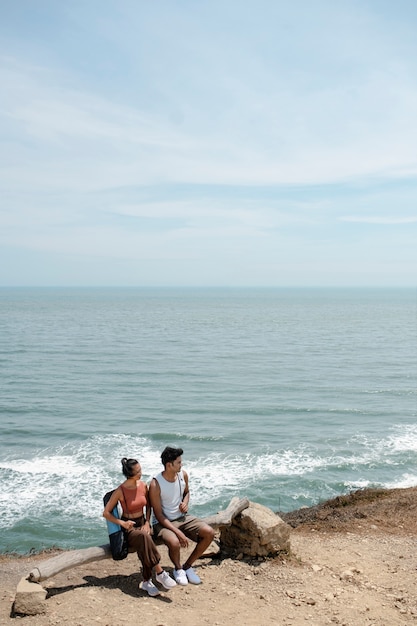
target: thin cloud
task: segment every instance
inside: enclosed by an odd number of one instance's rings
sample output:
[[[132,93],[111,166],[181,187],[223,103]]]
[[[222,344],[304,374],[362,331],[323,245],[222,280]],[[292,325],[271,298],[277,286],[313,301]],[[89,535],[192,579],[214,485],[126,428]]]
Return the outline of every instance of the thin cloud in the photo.
[[[396,216],[392,217],[374,216],[343,216],[339,218],[342,222],[361,223],[365,224],[386,225],[399,225],[406,224],[417,223],[417,216],[404,217]]]
[[[108,3],[101,7],[99,21],[94,3],[57,4],[52,13],[38,12],[37,3],[25,2],[25,12],[9,10],[0,25],[0,34],[8,50],[1,63],[0,131],[4,139],[0,185],[3,201],[0,210],[0,282],[24,284],[29,270],[34,284],[56,280],[56,275],[76,276],[83,282],[123,282],[128,269],[131,283],[181,283],[237,281],[261,284],[302,283],[311,269],[316,284],[333,284],[335,268],[342,268],[345,282],[381,282],[392,276],[394,284],[413,282],[416,253],[413,238],[417,183],[417,127],[414,120],[417,103],[415,16],[386,3],[378,10],[369,3],[300,0],[297,5],[260,0],[243,8],[237,1],[181,4],[162,0],[162,5],[121,0],[116,10]],[[403,259],[401,270],[385,271],[392,259]],[[371,225],[399,226],[392,230]]]
[[[402,83],[394,85],[391,73],[380,73],[369,85],[354,90],[356,101],[361,102],[360,112],[352,116],[349,86],[323,89],[304,94],[299,86],[285,91],[285,85],[272,82],[262,96],[240,81],[234,88],[233,107],[217,118],[215,128],[203,110],[199,125],[190,110],[184,116],[184,123],[179,126],[166,117],[99,96],[93,92],[59,85],[52,71],[33,71],[33,66],[11,63],[2,77],[9,92],[7,101],[3,106],[4,126],[13,121],[15,138],[22,146],[23,168],[9,168],[8,181],[25,181],[38,187],[42,185],[71,186],[84,190],[160,182],[233,185],[302,184],[321,184],[378,175],[394,176],[417,169],[415,125],[410,123],[405,133],[406,120],[413,120],[417,93]],[[391,120],[388,128],[386,117],[373,121],[373,97],[386,104]],[[32,157],[31,148],[38,155],[29,169],[23,159]],[[237,121],[234,108],[240,107]],[[45,169],[52,174],[45,179]],[[390,144],[390,151],[382,149]],[[347,126],[349,133],[341,132]],[[387,101],[388,90],[392,95]]]

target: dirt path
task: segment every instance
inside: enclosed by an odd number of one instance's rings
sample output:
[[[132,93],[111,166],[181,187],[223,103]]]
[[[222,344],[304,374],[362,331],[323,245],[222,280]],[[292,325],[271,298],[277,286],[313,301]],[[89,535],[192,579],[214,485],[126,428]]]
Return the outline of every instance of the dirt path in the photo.
[[[44,615],[11,618],[11,612],[17,582],[32,569],[36,562],[52,555],[15,558],[3,556],[0,560],[0,624],[12,625],[21,620],[27,626],[69,624],[73,626],[103,625],[110,626],[141,624],[152,626],[186,626],[235,624],[260,626],[264,624],[321,626],[326,624],[395,626],[417,623],[417,594],[415,585],[417,569],[416,539],[417,522],[415,512],[417,492],[414,488],[381,493],[380,497],[338,505],[328,504],[299,512],[305,519],[293,522],[296,526],[291,535],[292,555],[261,561],[204,558],[198,562],[197,570],[204,583],[199,586],[178,587],[155,598],[150,598],[139,589],[140,577],[135,554],[123,562],[103,561],[70,570],[45,581],[42,586],[48,590],[47,611]],[[166,552],[162,547],[163,565],[170,567]]]

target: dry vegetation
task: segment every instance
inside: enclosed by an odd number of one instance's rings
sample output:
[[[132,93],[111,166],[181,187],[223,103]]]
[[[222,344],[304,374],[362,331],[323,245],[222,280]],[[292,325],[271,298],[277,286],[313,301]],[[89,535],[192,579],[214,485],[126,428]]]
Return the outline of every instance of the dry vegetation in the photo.
[[[305,531],[312,528],[323,531],[347,531],[364,532],[370,524],[377,525],[379,529],[387,533],[412,533],[417,534],[417,505],[416,488],[390,490],[374,489],[357,490],[347,495],[343,495],[309,508],[304,508],[288,513],[278,513],[293,528],[302,527]]]

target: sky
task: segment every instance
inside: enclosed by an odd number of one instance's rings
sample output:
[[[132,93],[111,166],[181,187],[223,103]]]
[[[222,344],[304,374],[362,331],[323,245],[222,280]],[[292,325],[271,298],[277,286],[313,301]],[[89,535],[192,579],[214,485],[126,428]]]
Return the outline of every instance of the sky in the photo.
[[[413,0],[219,0],[73,0],[64,3],[53,0],[0,0],[0,286],[302,286],[415,287],[417,282],[417,3]]]

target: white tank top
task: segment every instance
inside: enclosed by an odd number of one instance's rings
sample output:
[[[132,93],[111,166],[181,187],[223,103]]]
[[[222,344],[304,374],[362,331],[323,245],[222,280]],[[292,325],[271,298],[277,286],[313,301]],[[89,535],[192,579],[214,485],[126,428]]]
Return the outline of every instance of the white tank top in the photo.
[[[177,474],[176,480],[172,482],[167,481],[160,472],[155,478],[160,486],[162,511],[165,517],[171,521],[175,520],[183,515],[179,509],[180,504],[183,498],[185,489],[185,482],[182,470]]]

